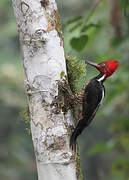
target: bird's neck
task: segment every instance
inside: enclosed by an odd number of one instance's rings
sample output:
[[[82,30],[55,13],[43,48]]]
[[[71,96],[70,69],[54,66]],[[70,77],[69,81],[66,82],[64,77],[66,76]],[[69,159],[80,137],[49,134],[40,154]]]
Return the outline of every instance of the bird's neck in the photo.
[[[106,79],[105,75],[101,73],[99,75],[94,78],[99,82],[103,83]]]

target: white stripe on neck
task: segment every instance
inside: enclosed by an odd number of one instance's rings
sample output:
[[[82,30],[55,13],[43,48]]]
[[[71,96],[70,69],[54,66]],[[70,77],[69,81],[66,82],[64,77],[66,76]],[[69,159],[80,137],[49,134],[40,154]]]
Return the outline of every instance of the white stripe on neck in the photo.
[[[104,88],[102,88],[102,97],[100,103],[101,105],[103,100],[104,99],[105,93],[104,92]]]
[[[105,75],[104,75],[99,79],[96,80],[100,82],[103,81],[105,79]]]

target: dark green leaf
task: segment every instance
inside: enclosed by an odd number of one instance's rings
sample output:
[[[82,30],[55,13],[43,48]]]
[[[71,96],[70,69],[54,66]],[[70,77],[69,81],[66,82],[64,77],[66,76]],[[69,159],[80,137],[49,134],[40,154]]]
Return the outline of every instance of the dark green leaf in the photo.
[[[83,50],[85,47],[88,41],[88,36],[87,35],[83,35],[77,38],[77,37],[72,38],[70,42],[71,45],[73,49],[79,52]]]

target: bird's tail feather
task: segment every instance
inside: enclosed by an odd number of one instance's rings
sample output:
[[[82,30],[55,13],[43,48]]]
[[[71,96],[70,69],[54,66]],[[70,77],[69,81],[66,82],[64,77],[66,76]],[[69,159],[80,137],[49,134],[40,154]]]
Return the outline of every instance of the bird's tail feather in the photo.
[[[81,133],[86,126],[85,124],[86,120],[85,122],[82,118],[82,120],[79,120],[79,121],[71,136],[70,139],[70,146],[72,150],[76,151],[76,140],[77,138]]]

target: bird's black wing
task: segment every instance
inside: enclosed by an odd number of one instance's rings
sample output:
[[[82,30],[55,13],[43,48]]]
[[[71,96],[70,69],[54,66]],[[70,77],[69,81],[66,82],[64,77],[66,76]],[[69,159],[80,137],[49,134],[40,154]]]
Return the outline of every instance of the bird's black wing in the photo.
[[[96,80],[91,80],[91,81],[87,86],[85,90],[85,92],[83,100],[83,110],[82,115],[85,122],[86,126],[88,126],[90,122],[91,122],[95,115],[98,109],[104,94],[102,93],[104,93],[104,89],[102,85]]]
[[[70,145],[75,151],[76,147],[76,140],[77,138],[81,133],[89,124],[93,119],[99,107],[101,101],[103,97],[103,92],[104,90],[102,85],[98,81],[93,79],[87,85],[85,89],[85,91],[83,96],[83,100],[82,117],[83,117],[78,123],[74,131],[71,136],[70,141]]]

